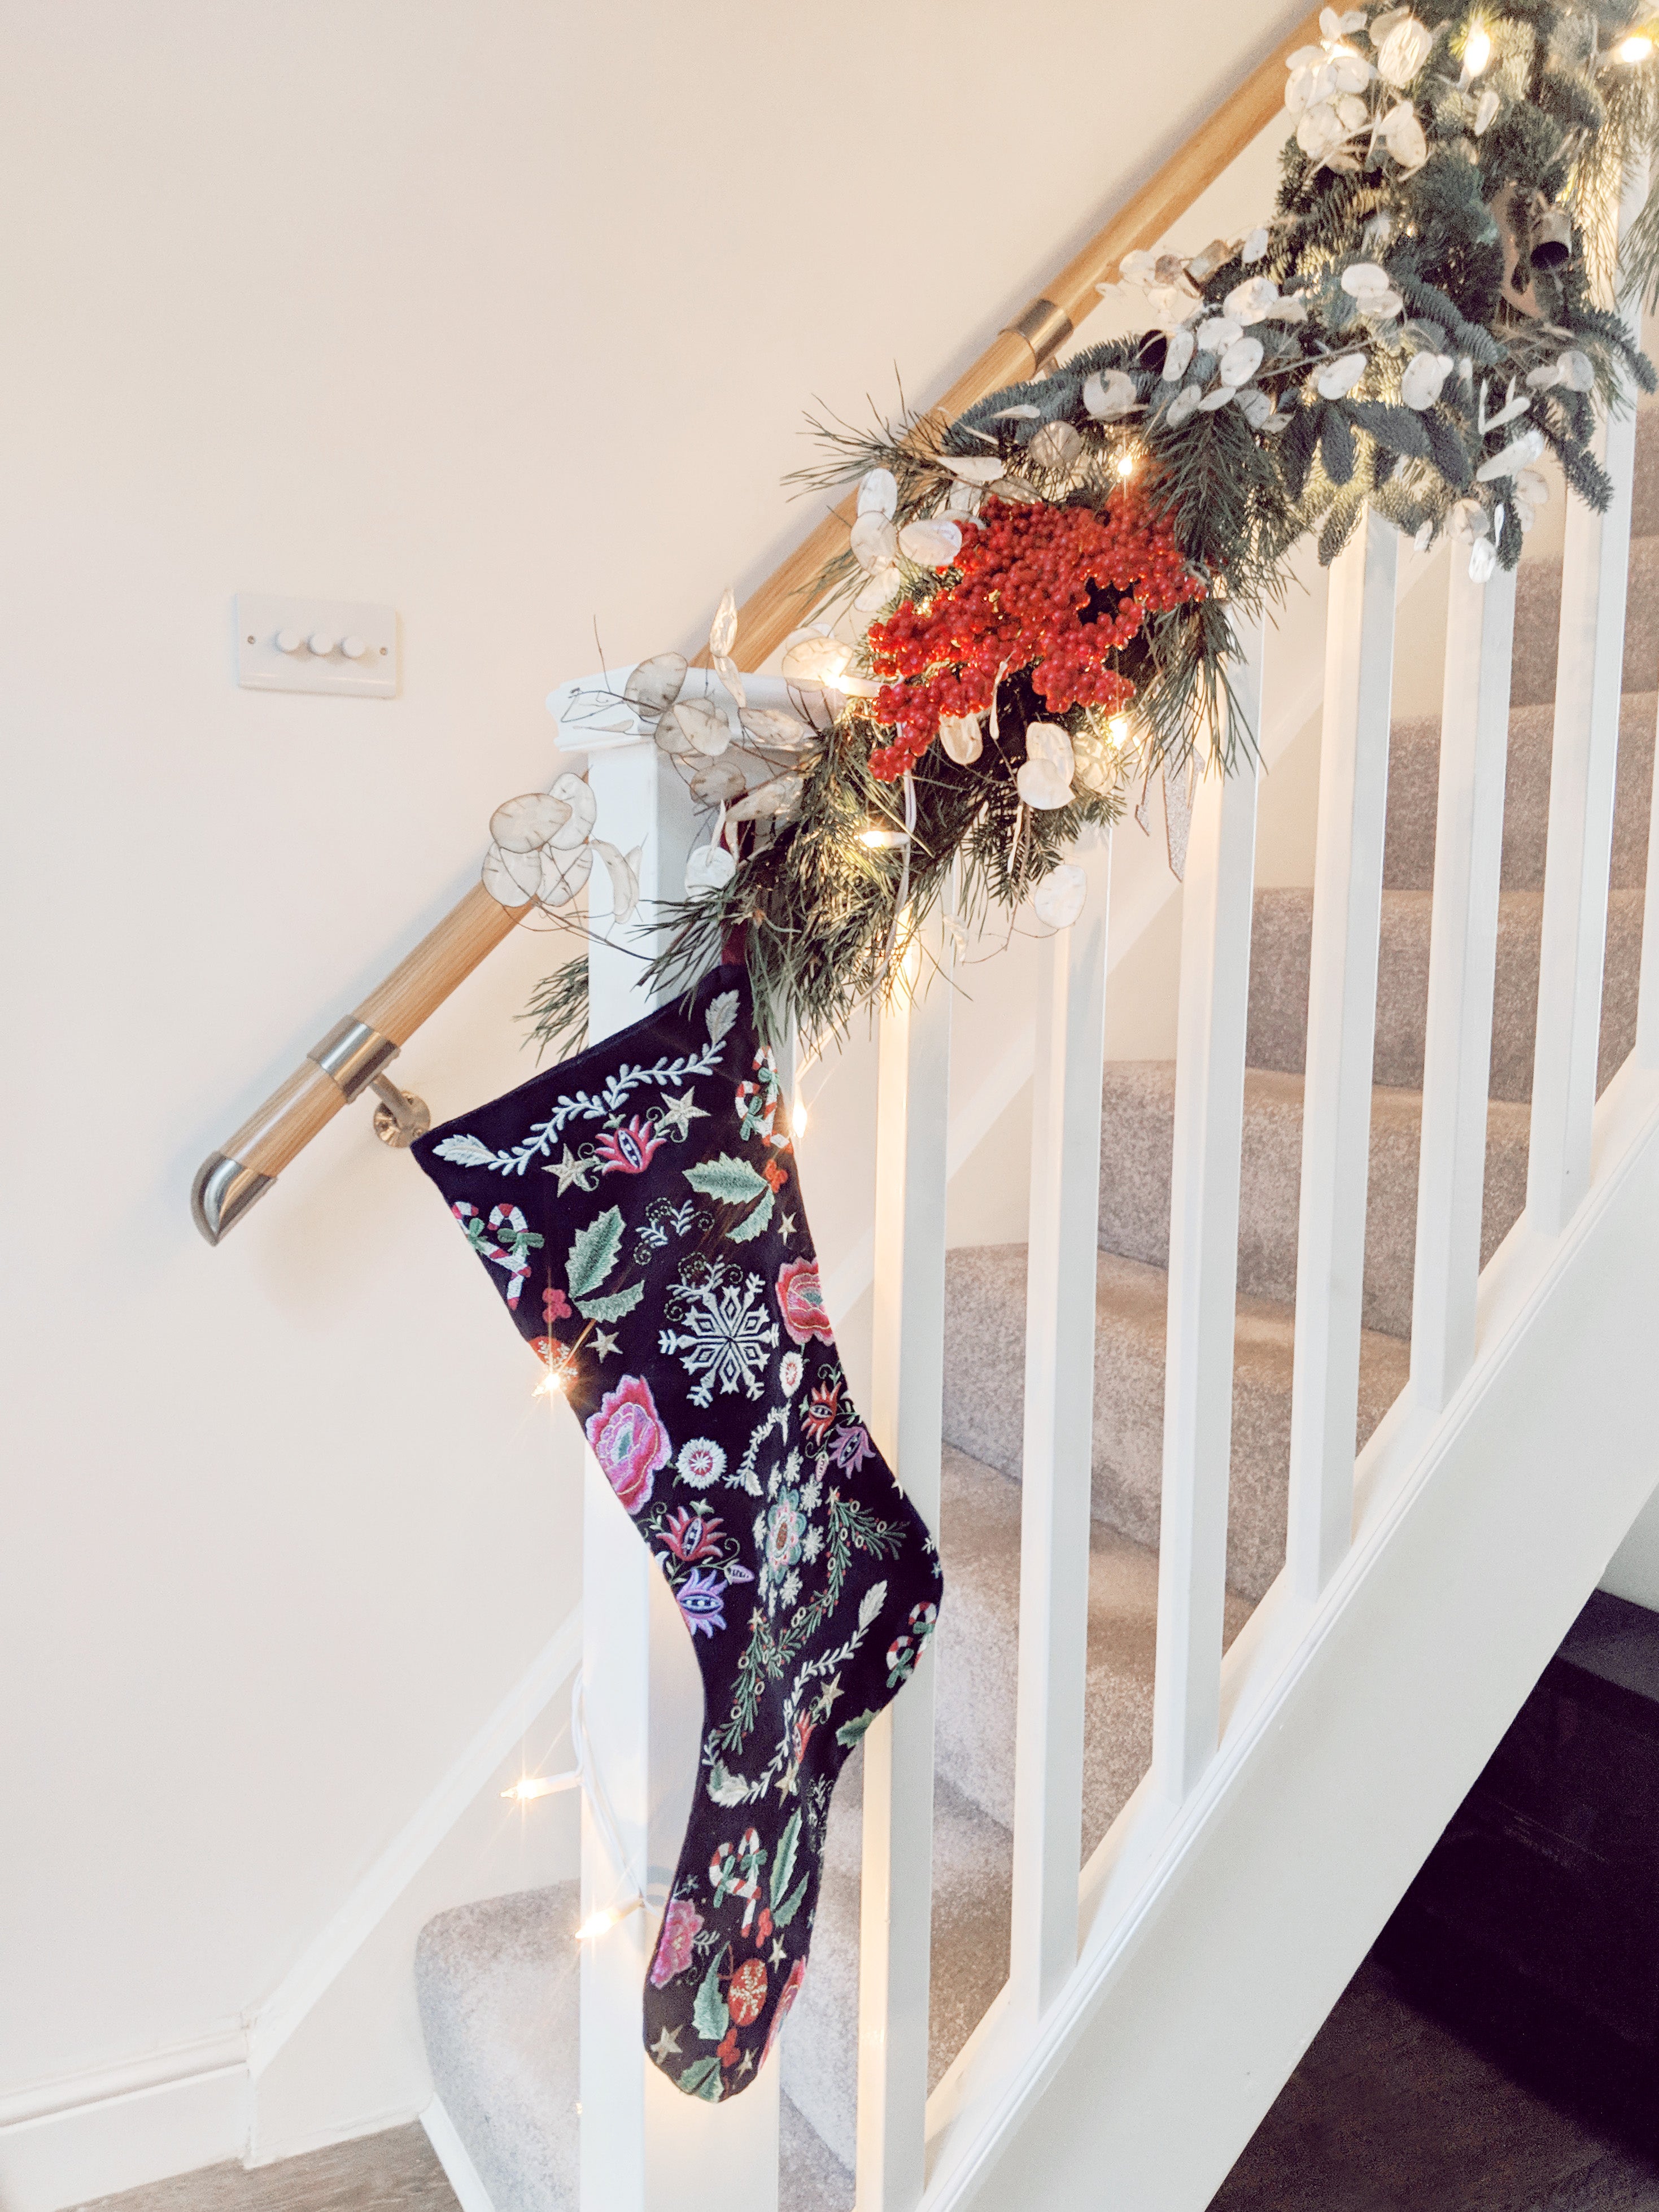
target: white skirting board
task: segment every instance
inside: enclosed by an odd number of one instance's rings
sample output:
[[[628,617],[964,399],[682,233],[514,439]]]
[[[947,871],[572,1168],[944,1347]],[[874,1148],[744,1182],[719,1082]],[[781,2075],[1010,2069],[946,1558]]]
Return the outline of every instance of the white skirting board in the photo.
[[[209,2166],[240,2159],[247,2135],[251,2084],[246,2063],[240,2060],[159,2079],[117,2094],[93,2095],[0,2127],[0,2203],[6,2212],[47,2212]]]
[[[462,2212],[496,2212],[487,2190],[441,2100],[434,2095],[420,2114],[422,2124],[456,2197]]]

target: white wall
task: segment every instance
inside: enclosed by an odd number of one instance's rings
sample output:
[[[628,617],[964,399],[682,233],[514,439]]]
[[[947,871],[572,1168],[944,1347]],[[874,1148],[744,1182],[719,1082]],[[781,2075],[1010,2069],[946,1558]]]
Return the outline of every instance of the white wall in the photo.
[[[345,1115],[216,1254],[187,1222],[191,1171],[469,880],[490,806],[544,774],[546,689],[596,660],[693,641],[727,578],[751,584],[811,519],[778,490],[814,398],[844,414],[938,391],[1111,204],[1167,154],[1299,9],[1258,0],[1207,21],[1200,55],[1181,14],[1038,1],[1018,21],[984,0],[831,9],[296,0],[230,9],[203,0],[8,0],[0,11],[1,684],[7,775],[7,1486],[0,1612],[5,1809],[0,1864],[0,2093],[82,2075],[233,2031],[277,1985],[565,1614],[578,1556],[572,1457],[532,1408],[524,1359],[418,1173]],[[389,600],[403,617],[404,690],[389,704],[240,693],[231,678],[230,599],[239,587]],[[526,1073],[511,1018],[550,949],[529,939],[500,953],[408,1051],[404,1078],[446,1115]]]

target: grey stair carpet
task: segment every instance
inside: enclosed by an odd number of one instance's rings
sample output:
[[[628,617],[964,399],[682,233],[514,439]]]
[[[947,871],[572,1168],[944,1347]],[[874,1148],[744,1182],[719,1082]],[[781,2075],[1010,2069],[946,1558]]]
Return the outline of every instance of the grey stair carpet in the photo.
[[[1022,1245],[957,1249],[948,1255],[942,1545],[947,1592],[938,1640],[929,2072],[936,2083],[1006,1978],[1009,1950],[1026,1254]],[[1097,1276],[1083,1850],[1093,1849],[1144,1774],[1151,1747],[1174,1088],[1172,1064],[1115,1062],[1105,1070]],[[417,1963],[422,2016],[439,2091],[500,2212],[562,2212],[577,2203],[575,1884],[445,1913],[422,1934]],[[1255,898],[1245,1094],[1225,1635],[1231,1639],[1284,1556],[1312,892],[1270,889]],[[1407,1381],[1440,727],[1437,717],[1397,723],[1391,741],[1376,1041],[1357,1446],[1367,1438]],[[1482,1248],[1484,1261],[1519,1216],[1524,1200],[1561,568],[1539,561],[1518,579]],[[850,2212],[855,2118],[861,1771],[854,1761],[836,1794],[809,1973],[782,2042],[781,2212]],[[1600,1066],[1605,1084],[1633,1042],[1659,676],[1659,408],[1640,419]]]

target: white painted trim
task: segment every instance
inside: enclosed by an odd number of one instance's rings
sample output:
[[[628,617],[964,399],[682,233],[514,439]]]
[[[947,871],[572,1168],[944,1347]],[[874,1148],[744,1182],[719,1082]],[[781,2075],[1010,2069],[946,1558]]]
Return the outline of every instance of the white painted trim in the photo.
[[[0,2126],[0,2203],[7,2212],[50,2212],[243,2157],[247,2139],[250,2084],[239,2035],[176,2046],[143,2060],[67,2077],[28,2094],[33,2112]],[[7,2100],[8,2114],[20,2112],[26,2100],[20,2095]]]
[[[1522,1218],[1482,1273],[1480,1357],[1439,1417],[1425,1416],[1404,1393],[1363,1450],[1357,1473],[1356,1540],[1310,1613],[1291,1607],[1292,1641],[1284,1636],[1290,1583],[1282,1574],[1224,1662],[1224,1699],[1229,1708],[1221,1753],[1194,1794],[1174,1816],[1136,1826],[1149,1792],[1144,1782],[1082,1871],[1084,1936],[1078,1970],[1035,2034],[1018,2035],[1004,2002],[996,2002],[930,2099],[929,2148],[933,2157],[925,2212],[965,2212],[1021,2118],[1054,2082],[1067,2057],[1099,2016],[1107,1990],[1240,1784],[1255,1750],[1272,1736],[1335,1632],[1343,1613],[1386,1562],[1389,1542],[1449,1457],[1487,1393],[1498,1386],[1525,1329],[1567,1276],[1659,1137],[1659,1081],[1631,1060],[1615,1077],[1595,1109],[1593,1187],[1564,1234],[1540,1237]],[[1117,1862],[1126,1861],[1122,1909],[1115,1911]],[[1239,1688],[1237,1675],[1246,1668],[1259,1677]]]
[[[212,2074],[246,2063],[248,2038],[240,2027],[217,2034],[171,2045],[139,2057],[28,2085],[0,2097],[0,2131]]]
[[[418,2117],[463,2212],[495,2212],[492,2200],[441,2099],[434,2095]]]
[[[538,1714],[580,1662],[580,1607],[572,1610],[522,1677],[495,1709],[425,1800],[273,1991],[247,2018],[247,2062],[255,2078],[265,2069],[509,1754],[529,1719]]]

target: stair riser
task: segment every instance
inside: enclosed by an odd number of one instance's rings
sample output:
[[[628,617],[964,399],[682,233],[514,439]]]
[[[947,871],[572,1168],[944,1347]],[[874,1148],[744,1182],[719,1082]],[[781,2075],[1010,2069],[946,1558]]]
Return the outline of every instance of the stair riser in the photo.
[[[1099,1243],[1103,1249],[1159,1267],[1167,1267],[1173,1142],[1174,1067],[1159,1062],[1109,1065],[1104,1085]],[[1289,1304],[1295,1297],[1302,1143],[1302,1090],[1297,1078],[1254,1071],[1247,1077],[1241,1167],[1238,1291]],[[1379,1091],[1373,1100],[1366,1238],[1364,1322],[1365,1327],[1404,1338],[1411,1327],[1421,1095]],[[1519,1216],[1525,1197],[1528,1121],[1524,1111],[1499,1103],[1489,1120],[1482,1264]]]
[[[1278,890],[1256,894],[1253,928],[1248,1057],[1250,1066],[1298,1073],[1304,1070],[1313,893]],[[1421,1089],[1429,963],[1431,896],[1399,890],[1383,894],[1373,1079],[1378,1085]],[[1531,1096],[1542,894],[1504,893],[1499,915],[1490,1088],[1493,1098],[1525,1103]],[[1627,1055],[1634,1042],[1644,894],[1627,889],[1610,894],[1606,951],[1598,1092]]]
[[[1395,725],[1391,735],[1383,884],[1390,890],[1432,890],[1441,727],[1437,718]],[[1538,890],[1543,887],[1554,710],[1547,705],[1520,708],[1511,714],[1507,755],[1501,884],[1504,890]],[[1622,702],[1610,881],[1614,889],[1638,889],[1644,884],[1652,790],[1655,727],[1659,694],[1627,694]]]
[[[1160,1509],[1164,1352],[1164,1279],[1103,1256],[1095,1359],[1091,1496],[1094,1516],[1141,1544],[1157,1546]],[[1021,1471],[1024,1326],[1024,1249],[1003,1246],[948,1254],[944,1407],[945,1437],[969,1455],[1017,1480]],[[1228,1584],[1246,1597],[1260,1597],[1284,1559],[1291,1395],[1291,1338],[1285,1315],[1254,1301],[1242,1310],[1237,1335],[1228,1545]],[[1358,1441],[1362,1443],[1404,1382],[1407,1364],[1404,1346],[1370,1332],[1364,1341]],[[1117,1288],[1127,1273],[1148,1278],[1127,1298]]]
[[[1558,562],[1523,562],[1517,573],[1514,650],[1511,677],[1511,705],[1521,706],[1552,702],[1555,695],[1561,600],[1561,564]],[[1630,550],[1623,668],[1621,688],[1626,692],[1651,691],[1659,676],[1659,536],[1633,537]]]

